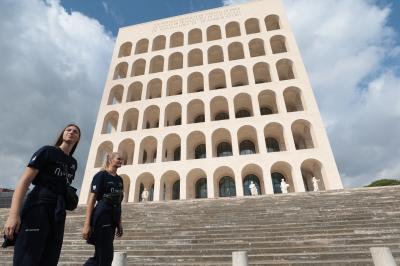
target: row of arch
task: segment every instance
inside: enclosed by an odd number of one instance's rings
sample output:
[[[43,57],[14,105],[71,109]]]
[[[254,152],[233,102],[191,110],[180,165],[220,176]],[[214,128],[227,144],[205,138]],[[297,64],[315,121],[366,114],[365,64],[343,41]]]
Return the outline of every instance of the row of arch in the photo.
[[[133,62],[130,74],[131,77],[144,75],[145,73],[151,74],[154,73],[163,72],[165,68],[165,61],[163,55],[156,55],[150,61],[150,65],[146,73],[146,71],[146,60],[142,58]],[[208,63],[210,64],[224,62],[224,56],[221,46],[216,45],[208,48]],[[184,63],[184,55],[180,52],[175,52],[170,55],[168,59],[168,70],[184,69],[183,61]],[[187,60],[188,60],[187,65],[189,67],[199,66],[203,65],[203,51],[200,49],[194,49],[189,52]],[[228,46],[229,52],[229,60],[244,59],[244,54],[242,44],[237,42]],[[115,68],[113,76],[113,80],[127,78],[129,66],[128,62],[119,62]],[[288,75],[280,72],[289,66],[287,65],[293,66],[292,60],[285,58],[276,61],[276,66],[279,76],[279,80],[284,80],[289,78],[282,78]],[[255,44],[258,48],[250,51],[250,56],[258,56],[265,55],[265,51],[262,44]],[[286,51],[286,46],[282,43],[280,51]]]
[[[182,103],[174,102],[168,104],[163,111],[164,117],[160,124],[160,107],[156,105],[150,105],[143,112],[142,116],[137,108],[129,108],[123,115],[120,130],[118,127],[120,119],[118,111],[111,111],[106,114],[104,118],[101,133],[106,134],[117,132],[118,130],[125,131],[130,131],[140,129],[146,129],[181,125],[183,124],[200,123],[208,121],[215,121],[226,120],[234,118],[241,118],[250,117],[258,115],[269,115],[276,114],[283,111],[283,107],[278,107],[275,91],[269,90],[263,90],[258,95],[258,112],[253,108],[252,97],[246,93],[239,93],[233,99],[233,108],[230,112],[230,110],[227,98],[223,96],[217,96],[211,99],[209,103],[209,110],[205,110],[205,104],[203,100],[199,99],[194,99],[187,103],[186,108],[186,119],[182,122]],[[288,87],[283,91],[283,95],[285,106],[287,112],[293,112],[304,111],[304,107],[302,93],[300,89],[296,87]],[[149,90],[148,95],[161,94],[160,90],[155,91]],[[206,117],[206,112],[211,115]]]
[[[221,27],[218,25],[211,25],[206,30],[206,41],[212,41],[222,39]],[[237,22],[230,22],[225,25],[225,34],[226,38],[241,36],[240,24]],[[185,41],[184,32],[175,32],[169,36],[169,48],[179,47],[184,45]],[[189,45],[203,42],[203,33],[201,29],[197,28],[188,31],[187,44]],[[264,18],[265,26],[265,30],[270,31],[277,30],[281,28],[279,21],[279,17],[276,15],[270,15]],[[255,18],[250,18],[245,21],[245,28],[246,34],[252,34],[261,32],[259,20]],[[167,37],[164,35],[158,35],[152,40],[151,51],[157,51],[166,49]],[[138,41],[135,46],[134,54],[141,54],[149,51],[149,40],[145,38]],[[118,53],[118,57],[123,57],[132,55],[133,42],[126,42],[121,45]]]
[[[147,99],[159,98],[163,95],[169,96],[180,95],[184,93],[194,93],[204,91],[206,86],[202,72],[195,72],[188,75],[186,84],[184,86],[182,77],[178,75],[174,75],[168,78],[165,89],[166,93],[162,94],[163,82],[161,79],[157,78],[150,80],[147,84],[146,94],[142,96],[143,87],[143,83],[139,81],[133,82],[128,88],[127,102],[136,101]],[[208,75],[208,90],[214,90],[227,88],[227,81],[224,70],[218,68],[210,71]],[[231,86],[234,87],[250,85],[249,79],[247,75],[247,70],[245,66],[235,66],[230,70]],[[263,62],[258,62],[253,67],[254,84],[258,84],[271,82],[272,78],[270,74],[270,69],[268,64]],[[292,61],[282,61],[282,65],[279,65],[278,72],[279,78],[283,80],[295,78]],[[120,84],[113,86],[110,92],[107,103],[108,105],[121,103],[124,87]]]
[[[117,151],[121,153],[124,161],[124,165],[131,165],[135,163],[144,164],[157,162],[178,161],[182,160],[181,147],[183,144],[186,152],[183,156],[183,160],[200,159],[210,157],[222,157],[240,155],[256,154],[267,152],[278,152],[288,150],[288,140],[292,142],[297,150],[304,149],[311,149],[315,147],[315,139],[311,123],[306,120],[301,119],[294,121],[291,125],[291,134],[292,140],[285,136],[285,129],[280,123],[274,122],[268,124],[264,127],[263,132],[258,133],[254,126],[246,125],[239,128],[234,141],[229,130],[223,128],[215,129],[209,137],[201,131],[195,131],[190,133],[185,137],[172,133],[164,137],[160,147],[156,137],[152,136],[146,136],[140,142],[139,149],[135,151],[135,142],[130,138],[121,141]],[[110,141],[105,141],[98,146],[94,167],[99,167],[103,164],[106,154],[114,151],[114,144]],[[186,143],[182,143],[181,138],[186,138]],[[134,157],[137,152],[138,156]]]
[[[300,182],[304,189],[299,189],[293,173],[293,168],[289,163],[282,161],[277,162],[272,165],[267,173],[258,164],[251,164],[244,166],[240,172],[239,176],[236,176],[232,168],[225,166],[221,166],[214,170],[212,176],[208,177],[206,173],[203,169],[197,168],[189,171],[185,177],[181,177],[178,172],[171,170],[166,172],[156,179],[152,173],[146,172],[138,175],[132,188],[134,192],[133,201],[137,202],[142,200],[141,195],[145,187],[150,193],[149,200],[178,200],[182,198],[189,199],[214,198],[220,197],[251,196],[249,186],[252,181],[255,184],[259,195],[272,194],[278,194],[282,193],[280,186],[282,178],[289,185],[288,190],[289,193],[304,191],[313,191],[312,177],[316,177],[320,182],[318,182],[318,190],[326,190],[324,168],[321,162],[315,159],[306,159],[300,164],[301,178]],[[124,201],[128,201],[131,185],[129,176],[125,174],[120,175],[124,181],[125,194]],[[181,186],[181,178],[185,178],[185,187]],[[209,191],[210,187],[214,192],[212,195]],[[155,197],[156,192],[160,193]],[[158,186],[155,190],[155,185]]]

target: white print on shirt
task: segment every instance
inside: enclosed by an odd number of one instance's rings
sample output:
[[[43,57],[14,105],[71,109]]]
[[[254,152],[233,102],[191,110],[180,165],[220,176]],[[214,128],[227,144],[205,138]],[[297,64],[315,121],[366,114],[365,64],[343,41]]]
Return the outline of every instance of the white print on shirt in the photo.
[[[93,185],[92,188],[94,190],[96,190],[96,185]]]
[[[57,176],[64,177],[66,177],[67,181],[67,184],[70,184],[71,183],[73,178],[73,174],[71,174],[67,171],[67,167],[66,165],[62,168],[64,169],[59,168],[59,167],[54,170],[54,174]]]
[[[26,231],[24,232],[38,232],[41,230],[38,228],[34,228],[30,229],[32,228],[28,228],[24,230]]]

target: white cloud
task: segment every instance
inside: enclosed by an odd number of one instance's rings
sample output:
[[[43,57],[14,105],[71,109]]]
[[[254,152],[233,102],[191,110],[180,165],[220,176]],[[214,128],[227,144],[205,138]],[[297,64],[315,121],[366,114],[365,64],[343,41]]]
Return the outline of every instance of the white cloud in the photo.
[[[113,47],[114,40],[97,21],[77,12],[67,13],[57,1],[23,0],[17,1],[7,0],[0,2],[0,36],[3,36],[0,46],[0,57],[2,61],[2,67],[0,73],[1,84],[0,113],[0,129],[1,133],[0,146],[0,169],[2,169],[0,179],[0,187],[13,187],[34,150],[43,145],[53,143],[60,130],[69,122],[76,122],[81,126],[83,137],[75,155],[80,163],[77,185],[81,182],[99,104]]]
[[[400,59],[399,45],[396,41],[396,32],[387,23],[391,7],[378,7],[374,1],[360,0],[328,0],[320,1],[298,0],[284,0],[288,19],[295,35],[316,96],[343,181],[346,187],[351,187],[364,185],[377,178],[400,178],[400,140],[399,136],[400,132],[400,106],[397,101],[400,97],[400,79],[392,65],[386,63],[388,59]],[[244,1],[224,1],[224,4],[236,4]]]
[[[393,69],[385,64],[388,57],[398,57],[398,49],[396,45],[395,32],[387,23],[390,8],[380,8],[371,1],[356,0],[352,1],[338,0],[315,1],[299,0],[286,0],[287,14],[300,48],[323,117],[342,178],[345,186],[350,187],[365,185],[378,178],[400,178],[400,170],[398,166],[400,162],[399,140],[400,127],[396,121],[400,121],[399,105],[395,101],[400,98],[400,77],[396,76]],[[306,16],[302,14],[314,14]]]

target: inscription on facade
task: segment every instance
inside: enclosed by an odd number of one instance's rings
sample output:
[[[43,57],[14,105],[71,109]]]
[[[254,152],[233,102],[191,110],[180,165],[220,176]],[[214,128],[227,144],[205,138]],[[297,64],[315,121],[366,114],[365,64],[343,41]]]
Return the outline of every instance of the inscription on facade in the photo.
[[[235,8],[220,10],[203,14],[198,14],[177,19],[156,23],[151,31],[154,33],[161,31],[173,30],[188,26],[193,26],[223,19],[239,17],[240,15],[240,7]]]

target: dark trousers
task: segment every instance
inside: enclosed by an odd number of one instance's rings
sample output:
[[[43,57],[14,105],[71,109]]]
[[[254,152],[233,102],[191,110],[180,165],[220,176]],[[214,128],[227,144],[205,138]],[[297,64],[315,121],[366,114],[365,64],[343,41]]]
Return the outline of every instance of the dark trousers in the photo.
[[[60,255],[63,239],[65,220],[55,225],[54,216],[54,205],[53,207],[46,205],[36,205],[25,213],[22,218],[20,230],[15,244],[14,251],[13,266],[56,266],[58,262]]]
[[[95,252],[94,256],[88,259],[84,265],[85,266],[109,266],[112,264],[113,258],[114,249],[113,244],[115,233],[116,226],[113,222],[111,215],[105,211],[102,211],[102,213],[93,214],[96,218],[93,225],[91,238],[94,243],[95,247]],[[102,210],[96,209],[95,208],[94,212]]]

